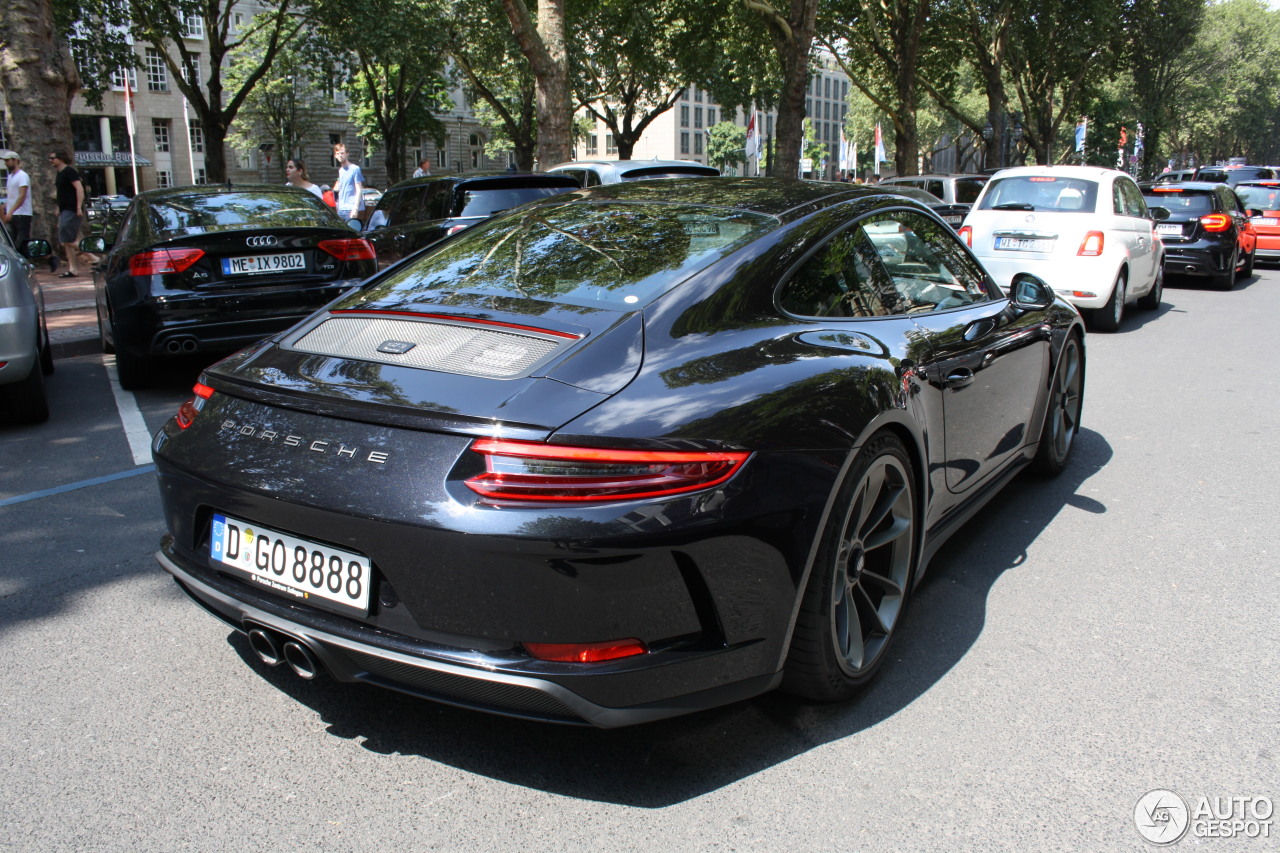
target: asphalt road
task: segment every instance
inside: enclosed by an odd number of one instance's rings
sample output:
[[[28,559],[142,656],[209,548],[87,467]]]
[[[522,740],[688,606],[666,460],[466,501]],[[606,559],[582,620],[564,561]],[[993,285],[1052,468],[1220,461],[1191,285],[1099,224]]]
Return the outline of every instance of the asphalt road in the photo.
[[[452,709],[363,686],[301,682],[282,669],[261,668],[243,641],[184,597],[151,558],[163,528],[153,476],[136,462],[127,434],[155,430],[186,396],[199,365],[179,365],[152,392],[114,395],[102,355],[62,360],[51,382],[53,418],[36,428],[0,427],[0,850],[392,851],[441,850],[1117,851],[1148,849],[1134,826],[1134,804],[1151,789],[1170,788],[1194,806],[1199,797],[1280,796],[1280,587],[1277,583],[1280,380],[1273,364],[1280,311],[1280,270],[1263,270],[1229,294],[1187,285],[1169,289],[1158,313],[1133,313],[1116,335],[1090,335],[1083,431],[1067,472],[1054,482],[1021,477],[952,542],[913,602],[895,657],[856,703],[819,707],[776,695],[685,718],[617,732],[561,728]],[[1269,838],[1185,838],[1179,846],[1258,852],[1280,849],[1280,826]]]

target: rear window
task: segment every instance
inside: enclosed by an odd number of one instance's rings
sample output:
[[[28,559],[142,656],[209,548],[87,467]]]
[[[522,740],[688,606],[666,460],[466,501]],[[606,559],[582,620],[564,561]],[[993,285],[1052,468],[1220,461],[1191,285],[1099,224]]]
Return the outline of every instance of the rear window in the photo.
[[[624,172],[620,176],[621,180],[626,181],[697,176],[715,177],[719,175],[719,170],[710,167],[684,166],[660,166],[634,169]]]
[[[1236,186],[1236,192],[1243,202],[1246,209],[1257,209],[1265,211],[1273,211],[1280,210],[1280,185],[1275,186]]]
[[[577,202],[545,205],[478,224],[398,271],[365,292],[365,299],[415,301],[440,292],[541,299],[590,307],[632,311],[642,307],[695,272],[777,226],[776,218],[734,209],[691,205]]]
[[[1160,206],[1169,210],[1175,215],[1181,213],[1196,214],[1214,211],[1213,194],[1210,190],[1172,190],[1144,193],[1144,198],[1150,206]]]
[[[956,180],[954,188],[956,203],[967,204],[974,204],[988,180],[984,178],[965,178]]]
[[[1015,210],[1094,213],[1098,190],[1097,182],[1084,179],[1053,176],[1024,175],[991,180],[980,206],[984,210]]]
[[[166,197],[152,202],[147,208],[152,227],[162,237],[238,230],[289,227],[328,227],[341,226],[335,214],[318,198],[305,190],[283,190],[241,191]]]
[[[462,191],[463,198],[461,208],[457,215],[464,217],[487,217],[512,208],[534,201],[577,189],[576,185],[566,185],[505,188],[466,189]]]

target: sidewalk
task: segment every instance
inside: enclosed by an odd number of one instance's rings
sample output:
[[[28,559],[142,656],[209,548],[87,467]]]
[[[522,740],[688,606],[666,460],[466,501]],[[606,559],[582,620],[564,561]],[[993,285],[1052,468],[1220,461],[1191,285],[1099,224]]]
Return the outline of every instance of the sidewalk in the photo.
[[[82,262],[78,268],[79,275],[72,278],[61,278],[56,274],[51,274],[43,263],[38,267],[35,276],[43,291],[46,311],[46,321],[55,359],[65,358],[101,352],[97,323],[93,284],[88,264]],[[59,266],[59,273],[65,271],[65,263]]]

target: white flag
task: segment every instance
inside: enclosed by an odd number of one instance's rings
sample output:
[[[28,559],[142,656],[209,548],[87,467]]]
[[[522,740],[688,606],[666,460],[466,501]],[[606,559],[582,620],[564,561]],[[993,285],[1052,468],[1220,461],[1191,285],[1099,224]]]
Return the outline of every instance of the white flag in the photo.
[[[757,124],[757,114],[753,111],[747,128],[746,141],[746,157],[752,157],[759,158],[760,150],[760,137]]]
[[[875,157],[875,163],[874,168],[875,172],[879,173],[879,164],[887,160],[882,134],[881,125],[877,122],[874,135],[875,145],[874,153]]]

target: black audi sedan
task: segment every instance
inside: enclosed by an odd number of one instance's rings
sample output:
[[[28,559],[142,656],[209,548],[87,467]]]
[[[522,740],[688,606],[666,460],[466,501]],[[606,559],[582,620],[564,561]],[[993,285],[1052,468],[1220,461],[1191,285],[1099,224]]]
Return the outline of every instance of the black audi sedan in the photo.
[[[564,194],[484,222],[393,268],[295,327],[212,366],[152,444],[168,528],[157,559],[191,597],[246,636],[262,665],[286,665],[304,679],[323,673],[498,714],[609,727],[642,722],[740,700],[778,687],[825,701],[850,697],[885,661],[914,586],[948,537],[1025,466],[1053,474],[1067,464],[1081,413],[1086,356],[1080,315],[1033,275],[1017,275],[1006,297],[951,229],[927,208],[900,196],[845,184],[727,178],[621,184]]]
[[[1235,191],[1227,183],[1191,182],[1148,185],[1141,190],[1148,205],[1162,207],[1170,211],[1170,216],[1155,226],[1165,247],[1164,268],[1166,276],[1182,275],[1209,279],[1217,289],[1232,289],[1237,278],[1252,275],[1255,264],[1257,234],[1251,222],[1251,215]]]
[[[139,194],[127,209],[118,229],[81,241],[81,250],[106,256],[93,270],[99,329],[104,351],[115,352],[119,382],[127,389],[146,384],[151,360],[201,351],[228,353],[295,324],[377,271],[374,249],[313,195],[294,188],[271,186],[209,186],[153,190]]]
[[[566,175],[488,171],[462,175],[428,176],[398,183],[383,194],[366,227],[366,235],[376,248],[379,265],[386,266],[438,241],[499,213],[541,199],[578,189],[578,180]]]

